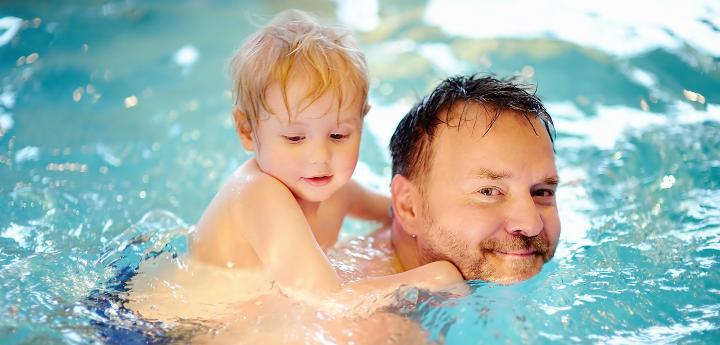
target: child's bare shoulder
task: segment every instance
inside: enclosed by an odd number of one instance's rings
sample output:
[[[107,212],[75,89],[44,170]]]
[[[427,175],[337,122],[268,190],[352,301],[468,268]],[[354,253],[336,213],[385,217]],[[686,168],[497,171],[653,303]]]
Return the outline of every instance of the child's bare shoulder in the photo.
[[[278,213],[291,214],[299,212],[297,204],[291,193],[284,184],[271,176],[259,170],[256,163],[251,159],[237,169],[224,183],[201,217],[191,238],[191,251],[195,257],[207,262],[223,265],[230,260],[239,266],[246,266],[250,263],[259,264],[257,257],[253,254],[248,254],[253,252],[251,243],[266,226],[268,219],[277,217]]]
[[[241,202],[245,204],[251,203],[257,205],[262,205],[265,200],[270,200],[280,197],[285,198],[292,197],[291,192],[283,183],[260,169],[254,159],[250,159],[236,170],[225,182],[218,193],[225,199],[229,201]]]

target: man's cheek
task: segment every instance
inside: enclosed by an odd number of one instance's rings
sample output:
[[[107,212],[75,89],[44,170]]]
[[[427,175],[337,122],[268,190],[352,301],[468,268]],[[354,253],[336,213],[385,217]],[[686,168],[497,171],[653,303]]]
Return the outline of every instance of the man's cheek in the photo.
[[[501,221],[495,217],[487,215],[483,212],[472,212],[456,219],[454,223],[454,228],[456,232],[456,236],[464,241],[469,245],[474,246],[483,241],[494,237],[497,232],[501,229]]]

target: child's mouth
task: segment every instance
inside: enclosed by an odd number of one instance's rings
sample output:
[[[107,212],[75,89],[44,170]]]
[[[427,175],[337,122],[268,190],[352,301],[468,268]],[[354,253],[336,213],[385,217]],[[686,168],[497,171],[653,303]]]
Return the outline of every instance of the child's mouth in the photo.
[[[313,186],[323,186],[327,184],[331,181],[332,177],[332,175],[328,175],[330,176],[320,176],[307,178],[303,178],[303,180]]]

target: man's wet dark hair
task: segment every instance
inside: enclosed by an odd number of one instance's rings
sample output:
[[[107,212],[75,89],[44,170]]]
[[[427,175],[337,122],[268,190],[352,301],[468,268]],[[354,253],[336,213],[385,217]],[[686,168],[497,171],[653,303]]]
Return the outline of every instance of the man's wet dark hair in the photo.
[[[497,79],[491,76],[461,75],[445,79],[428,95],[415,104],[399,123],[391,139],[390,148],[392,159],[392,175],[400,174],[411,180],[423,177],[432,160],[432,143],[437,127],[443,124],[449,127],[458,127],[465,122],[475,120],[464,113],[468,104],[474,103],[483,106],[489,114],[493,114],[483,135],[487,133],[503,112],[511,111],[523,115],[537,135],[536,129],[532,124],[531,117],[537,117],[546,129],[552,143],[554,140],[554,129],[552,120],[539,98],[535,94],[535,87],[518,83],[513,79]],[[440,118],[440,113],[448,109],[444,118]],[[462,109],[458,115],[455,106]]]

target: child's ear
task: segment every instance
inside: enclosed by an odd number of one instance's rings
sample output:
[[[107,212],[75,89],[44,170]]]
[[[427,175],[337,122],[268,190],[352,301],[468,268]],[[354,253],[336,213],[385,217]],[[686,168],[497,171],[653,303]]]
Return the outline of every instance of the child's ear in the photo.
[[[369,112],[372,107],[372,106],[368,104],[365,106],[364,107],[362,116],[364,117]]]
[[[414,184],[404,176],[397,174],[393,178],[391,184],[391,195],[392,193],[391,203],[394,217],[401,225],[405,232],[414,237],[420,232],[422,218],[421,210],[422,204],[420,199],[421,195]]]
[[[236,125],[236,129],[240,138],[244,148],[248,151],[254,151],[255,149],[254,138],[252,132],[252,128],[249,120],[246,114],[236,107],[233,107],[233,117],[235,121]]]

